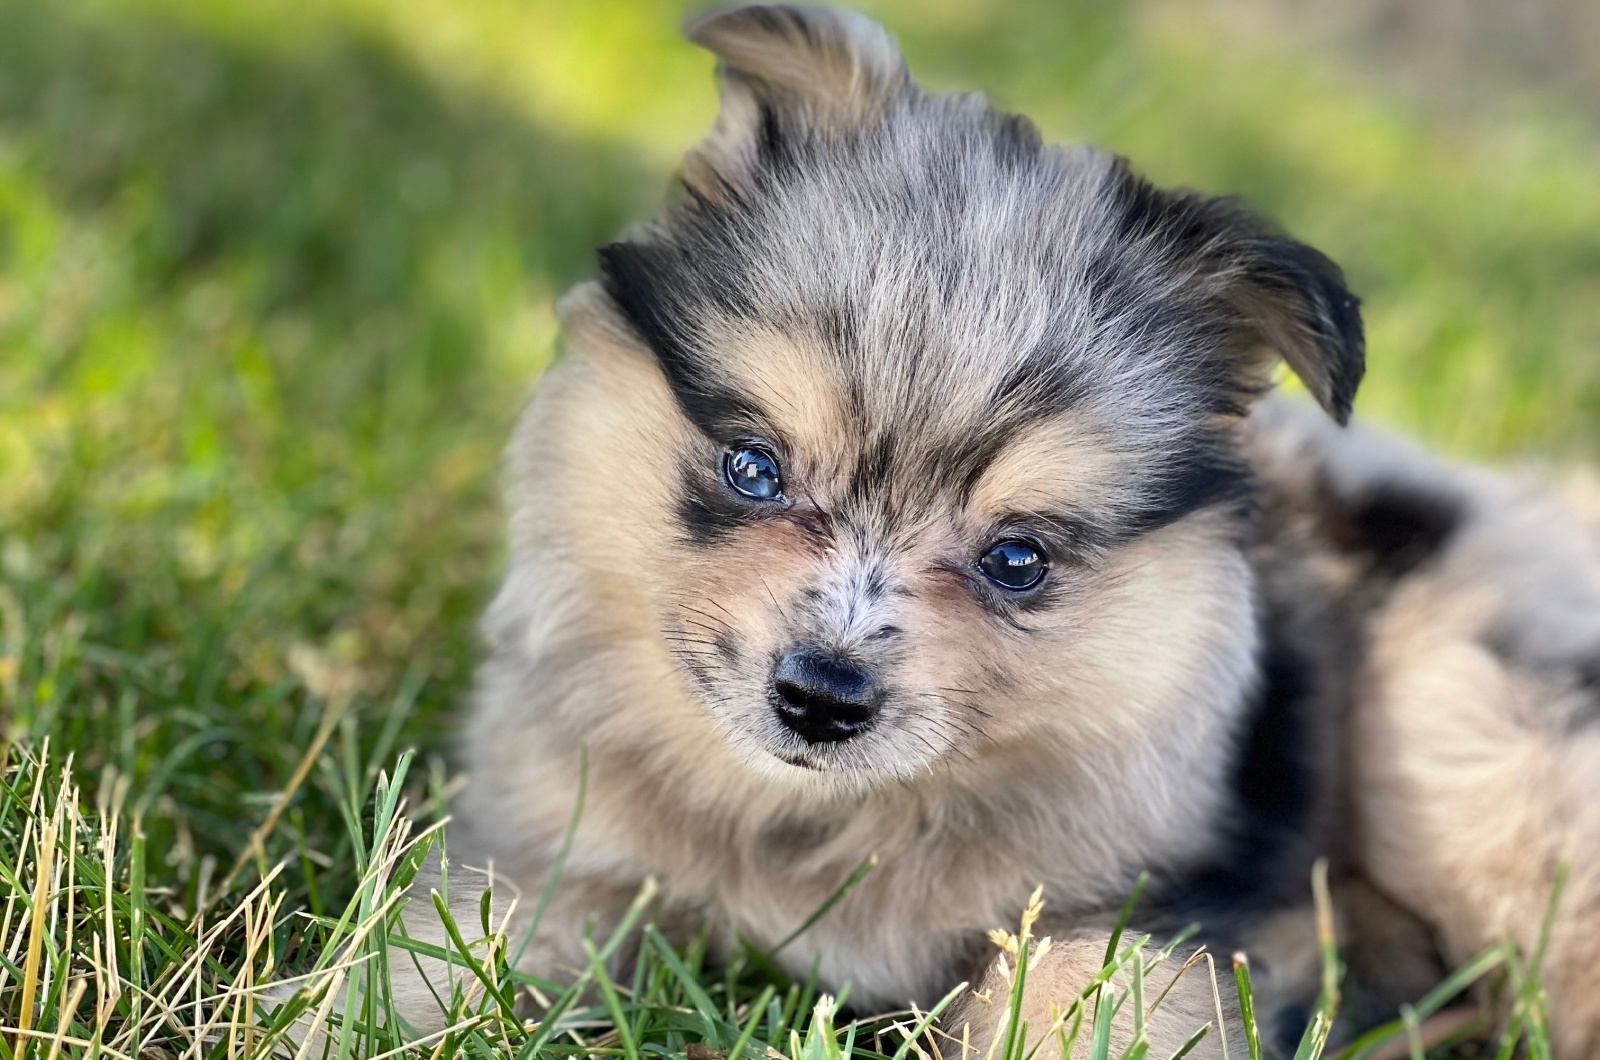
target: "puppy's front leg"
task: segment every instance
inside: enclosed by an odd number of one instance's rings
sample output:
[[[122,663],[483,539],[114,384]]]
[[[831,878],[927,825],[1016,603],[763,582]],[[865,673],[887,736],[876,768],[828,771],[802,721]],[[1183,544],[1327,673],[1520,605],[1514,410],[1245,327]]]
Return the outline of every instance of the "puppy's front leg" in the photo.
[[[1176,953],[1144,974],[1145,1031],[1152,1056],[1170,1056],[1204,1025],[1211,1024],[1211,1029],[1190,1056],[1209,1060],[1223,1055],[1211,980],[1204,962],[1182,971],[1184,958]],[[1051,1037],[1038,1052],[1041,1057],[1060,1057],[1059,1037],[1052,1033],[1052,1006],[1060,1013],[1066,1010],[1103,967],[1109,934],[1067,930],[1053,937],[1049,949],[1038,956],[1038,942],[1024,982],[1020,1019],[1027,1024],[1024,1054],[1047,1033]],[[941,1047],[948,1060],[959,1060],[964,1029],[972,1058],[985,1057],[997,1032],[1004,1033],[1003,1016],[1009,1009],[1016,970],[1010,956],[992,962],[976,985],[976,990],[961,996],[941,1022],[948,1037],[941,1037]],[[1134,1038],[1135,1028],[1132,996],[1126,998],[1111,1019],[1111,1055],[1119,1055]],[[1107,1004],[1128,992],[1131,969],[1125,964],[1102,997]],[[1095,1010],[1092,1000],[1085,1008],[1079,1050],[1085,1055]],[[1148,946],[1141,953],[1148,967],[1157,952]],[[1227,1005],[1231,991],[1223,995]]]

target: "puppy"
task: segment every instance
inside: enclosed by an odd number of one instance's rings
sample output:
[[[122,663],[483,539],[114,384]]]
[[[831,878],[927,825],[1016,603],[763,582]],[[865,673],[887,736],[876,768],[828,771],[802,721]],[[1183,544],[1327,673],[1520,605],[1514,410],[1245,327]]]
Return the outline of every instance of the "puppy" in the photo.
[[[756,5],[705,16],[688,33],[720,59],[721,109],[712,133],[687,156],[681,202],[599,255],[600,275],[561,299],[566,352],[542,380],[510,447],[510,569],[484,624],[490,644],[463,750],[470,778],[450,829],[451,860],[495,867],[498,895],[543,888],[572,814],[585,752],[589,796],[558,886],[523,961],[557,979],[583,966],[583,924],[607,931],[648,877],[659,881],[663,929],[771,946],[803,922],[871,854],[877,868],[778,959],[787,971],[849,986],[856,1009],[929,1005],[964,978],[978,986],[944,1020],[985,1043],[1010,986],[986,932],[1012,921],[1040,883],[1050,949],[1029,973],[1022,1011],[1037,1031],[1099,971],[1116,911],[1143,870],[1153,875],[1132,927],[1162,939],[1194,919],[1214,952],[1251,951],[1269,1039],[1297,1038],[1318,981],[1308,902],[1313,861],[1331,859],[1355,1023],[1378,1021],[1488,940],[1533,941],[1563,844],[1576,835],[1573,882],[1546,963],[1563,1057],[1594,1050],[1600,1005],[1584,991],[1585,962],[1600,954],[1596,713],[1600,649],[1600,564],[1593,541],[1496,480],[1439,466],[1392,441],[1343,429],[1365,365],[1358,304],[1334,263],[1227,200],[1157,189],[1104,151],[1044,145],[1032,125],[973,96],[923,94],[886,31],[857,15],[821,8]],[[1153,1051],[1166,1056],[1218,1010],[1203,964],[1180,976],[1147,1023]],[[399,984],[403,1015],[420,1030],[439,1025],[430,985],[419,975]],[[1301,379],[1320,412],[1262,400],[1280,360]],[[1173,982],[1182,953],[1152,974],[1151,999]],[[477,898],[455,875],[452,898],[475,923]],[[408,930],[439,938],[423,901]]]

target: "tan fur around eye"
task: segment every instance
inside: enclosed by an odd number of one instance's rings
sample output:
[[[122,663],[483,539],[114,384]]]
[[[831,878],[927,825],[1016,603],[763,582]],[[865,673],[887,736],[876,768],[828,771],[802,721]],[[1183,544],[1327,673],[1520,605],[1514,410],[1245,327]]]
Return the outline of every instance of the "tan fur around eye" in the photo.
[[[730,387],[769,415],[772,428],[791,449],[796,457],[807,463],[826,462],[840,450],[839,442],[851,429],[845,406],[845,379],[837,358],[812,340],[787,336],[770,329],[725,328],[714,333],[708,341]]]
[[[1115,496],[1129,472],[1129,458],[1108,448],[1084,417],[1069,414],[1037,423],[1012,440],[989,465],[973,490],[969,508],[980,516],[1032,511],[1092,514]]]

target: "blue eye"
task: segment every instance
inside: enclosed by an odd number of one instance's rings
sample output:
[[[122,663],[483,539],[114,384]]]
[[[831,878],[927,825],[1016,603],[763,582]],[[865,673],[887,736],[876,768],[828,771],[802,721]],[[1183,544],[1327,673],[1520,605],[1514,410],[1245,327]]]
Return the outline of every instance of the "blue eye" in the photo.
[[[736,492],[753,499],[766,501],[780,499],[782,492],[782,478],[776,459],[766,450],[753,447],[737,447],[727,451],[724,456],[723,466],[725,479]]]
[[[1011,539],[996,543],[978,560],[978,565],[987,578],[1002,588],[1012,591],[1024,591],[1036,587],[1044,578],[1048,569],[1048,563],[1038,550],[1026,541]]]

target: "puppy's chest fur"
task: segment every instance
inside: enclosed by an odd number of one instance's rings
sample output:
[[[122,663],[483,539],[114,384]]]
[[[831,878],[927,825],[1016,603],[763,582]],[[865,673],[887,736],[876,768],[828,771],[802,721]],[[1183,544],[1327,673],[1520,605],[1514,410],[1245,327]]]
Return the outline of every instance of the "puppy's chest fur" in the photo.
[[[1052,931],[1093,923],[1120,902],[1141,868],[1199,864],[1220,841],[1223,825],[1215,808],[1205,815],[1213,825],[1194,829],[1189,813],[1163,815],[1161,805],[1127,789],[1018,751],[981,777],[945,776],[820,808],[755,793],[719,812],[689,809],[696,821],[680,831],[668,819],[641,817],[637,800],[651,782],[638,773],[607,792],[585,831],[595,846],[577,856],[601,855],[613,866],[623,857],[636,877],[657,876],[683,921],[709,923],[723,953],[735,952],[740,935],[761,947],[773,947],[808,920],[870,857],[876,864],[830,911],[782,950],[778,964],[802,979],[815,965],[824,984],[850,982],[854,1004],[871,1007],[935,998],[980,966],[989,949],[987,930],[1014,923],[1032,888],[1045,884]],[[597,761],[592,783],[608,786],[606,763]],[[1200,800],[1220,803],[1221,793],[1205,792]]]

